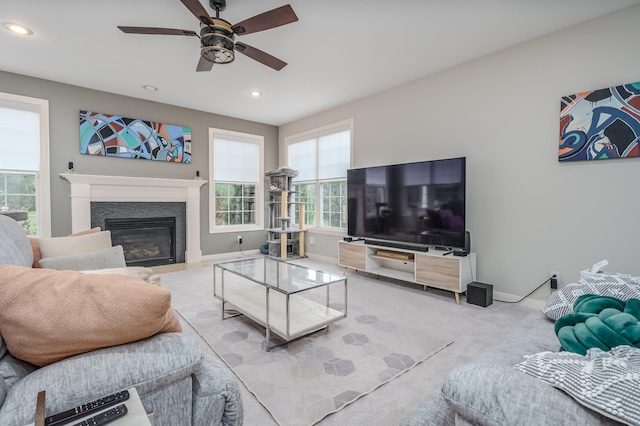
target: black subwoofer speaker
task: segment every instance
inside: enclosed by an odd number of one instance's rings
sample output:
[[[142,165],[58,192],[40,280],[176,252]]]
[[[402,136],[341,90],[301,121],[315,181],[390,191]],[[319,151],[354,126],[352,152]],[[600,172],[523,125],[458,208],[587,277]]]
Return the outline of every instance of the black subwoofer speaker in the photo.
[[[486,307],[492,304],[493,300],[493,285],[479,282],[473,282],[468,284],[466,294],[467,292],[467,303],[481,306]]]

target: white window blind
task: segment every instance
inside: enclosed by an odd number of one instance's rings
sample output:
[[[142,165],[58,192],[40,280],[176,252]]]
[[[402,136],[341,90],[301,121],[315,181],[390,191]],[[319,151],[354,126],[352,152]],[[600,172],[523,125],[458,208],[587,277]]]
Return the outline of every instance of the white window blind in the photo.
[[[0,151],[2,154],[0,157],[0,169],[6,170],[27,171],[35,171],[39,170],[40,149],[40,117],[37,111],[28,109],[29,105],[15,102],[3,101],[0,104]]]
[[[289,145],[289,166],[298,171],[298,175],[292,181],[308,181],[316,179],[316,138]]]
[[[214,143],[215,151],[213,156],[214,164],[214,180],[218,181],[241,182],[258,182],[258,171],[256,167],[260,160],[259,146],[257,144],[230,140],[216,137]]]
[[[342,132],[320,137],[318,140],[318,179],[325,179],[346,178],[348,169],[350,168],[350,131],[342,131]]]

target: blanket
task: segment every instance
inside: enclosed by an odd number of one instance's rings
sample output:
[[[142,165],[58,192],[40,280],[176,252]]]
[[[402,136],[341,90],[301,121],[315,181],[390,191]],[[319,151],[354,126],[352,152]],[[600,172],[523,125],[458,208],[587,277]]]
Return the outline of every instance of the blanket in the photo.
[[[586,294],[581,296],[575,301],[573,313],[565,315],[557,320],[555,324],[555,331],[563,350],[585,355],[590,348],[598,348],[604,351],[608,351],[617,346],[623,345],[627,346],[640,347],[640,299],[630,299],[625,301],[612,297]]]
[[[618,422],[629,425],[640,426],[640,405],[637,398],[640,393],[640,349],[627,346],[619,346],[605,352],[597,348],[588,349],[586,356],[568,352],[543,352],[526,357],[525,361],[519,364],[515,368],[564,391],[582,405]]]

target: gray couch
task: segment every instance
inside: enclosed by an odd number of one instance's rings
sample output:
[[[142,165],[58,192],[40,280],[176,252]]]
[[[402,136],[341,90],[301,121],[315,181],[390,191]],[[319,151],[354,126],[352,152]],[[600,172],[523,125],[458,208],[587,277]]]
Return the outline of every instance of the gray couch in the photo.
[[[514,368],[514,366],[524,360],[524,355],[547,351],[559,351],[560,345],[552,327],[554,323],[541,312],[532,312],[508,336],[505,340],[474,362],[457,367],[448,376],[440,392],[430,395],[412,412],[401,421],[401,426],[448,425],[524,426],[571,425],[615,425],[620,424],[580,405],[566,393]]]
[[[197,341],[189,336],[179,333],[164,333],[131,343],[92,351],[71,357],[40,368],[15,358],[8,351],[0,335],[0,426],[22,426],[34,421],[37,392],[46,390],[46,415],[72,408],[81,404],[129,387],[136,387],[146,411],[154,411],[154,425],[159,426],[212,425],[241,425],[243,421],[243,410],[236,379],[229,370],[204,359]],[[7,264],[30,267],[33,261],[33,254],[26,235],[16,221],[0,215],[0,264]]]

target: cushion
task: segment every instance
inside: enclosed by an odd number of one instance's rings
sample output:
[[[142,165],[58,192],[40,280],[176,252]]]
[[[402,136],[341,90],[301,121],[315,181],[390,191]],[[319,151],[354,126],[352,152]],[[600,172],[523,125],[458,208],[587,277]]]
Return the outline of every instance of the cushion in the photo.
[[[31,243],[32,249],[34,255],[33,268],[40,268],[39,261],[42,257],[40,249],[39,239],[34,237],[30,237],[29,242]],[[91,229],[70,234],[69,236],[77,236],[86,235],[92,233],[101,232],[101,227],[96,227]]]
[[[607,351],[617,346],[624,345],[640,347],[640,299],[629,299],[625,301],[608,296],[590,295],[581,295],[575,303],[573,313],[563,316],[556,321],[554,328],[563,349],[575,353],[586,355],[588,349],[596,347],[602,350]]]
[[[26,232],[19,223],[7,216],[0,215],[0,264],[7,264],[23,266],[30,266],[33,262],[33,253],[30,246]]]
[[[640,349],[627,346],[619,346],[606,352],[596,348],[590,349],[585,356],[567,352],[544,352],[530,356],[523,362],[517,365],[516,368],[553,386],[564,391],[579,403],[609,418],[625,424],[640,425],[640,405],[637,398],[640,393]]]
[[[54,257],[46,257],[40,260],[40,267],[44,268],[62,270],[73,270],[77,271],[103,269],[104,268],[125,268],[126,264],[122,246],[119,245],[98,251],[78,254]]]
[[[584,294],[591,294],[614,297],[623,300],[634,298],[640,298],[640,277],[633,277],[629,275],[621,274],[602,274],[600,275],[582,279],[577,283],[572,283],[567,285],[563,288],[550,296],[543,311],[546,316],[553,320],[556,320],[563,316],[573,312],[573,306],[578,297]]]
[[[60,271],[3,265],[0,270],[0,333],[4,338],[8,351],[15,357],[39,366],[43,366],[74,355],[103,347],[112,346],[139,340],[163,332],[181,332],[180,320],[171,305],[171,292],[147,283],[137,278],[117,275],[87,274],[74,271]]]
[[[40,250],[43,258],[63,256],[97,251],[112,247],[111,239],[111,235],[110,231],[101,231],[103,232],[90,233],[85,235],[53,238],[41,238],[39,241]]]

